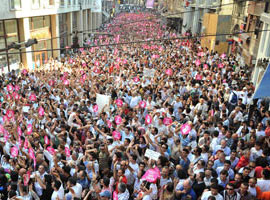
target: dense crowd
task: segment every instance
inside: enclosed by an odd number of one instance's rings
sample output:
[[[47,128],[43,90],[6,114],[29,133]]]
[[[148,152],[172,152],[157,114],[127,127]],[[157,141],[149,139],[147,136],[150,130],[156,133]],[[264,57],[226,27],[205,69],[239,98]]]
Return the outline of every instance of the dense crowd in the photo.
[[[24,69],[19,73],[13,72],[1,77],[0,84],[1,107],[0,126],[0,199],[14,199],[69,200],[74,199],[113,200],[171,200],[182,199],[223,200],[270,199],[270,165],[269,149],[270,123],[269,102],[263,99],[253,100],[254,87],[250,80],[250,68],[241,64],[241,56],[220,54],[201,47],[200,40],[189,35],[183,39],[176,39],[180,35],[162,25],[159,19],[148,13],[119,14],[111,23],[106,25],[104,30],[115,36],[105,35],[97,36],[93,42],[95,47],[87,48],[62,58],[51,59],[48,65],[35,70]],[[166,38],[168,40],[151,42],[147,40]],[[146,42],[125,44],[137,40]]]

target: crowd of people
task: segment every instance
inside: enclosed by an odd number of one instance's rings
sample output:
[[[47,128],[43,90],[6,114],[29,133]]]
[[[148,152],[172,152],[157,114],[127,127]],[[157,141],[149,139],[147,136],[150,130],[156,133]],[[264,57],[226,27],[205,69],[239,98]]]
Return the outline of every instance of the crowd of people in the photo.
[[[93,47],[84,49],[63,58],[50,59],[48,67],[33,70],[24,69],[19,73],[13,72],[1,77],[0,84],[1,107],[0,126],[0,199],[37,200],[74,200],[78,199],[89,200],[178,200],[235,200],[270,199],[270,163],[269,150],[270,122],[269,103],[265,100],[253,100],[254,87],[250,80],[250,68],[240,64],[240,56],[219,54],[202,47],[199,39],[190,35],[181,39],[179,34],[167,29],[154,14],[140,13],[121,13],[103,29],[114,36],[102,35],[96,37]],[[98,94],[105,98],[98,99]]]

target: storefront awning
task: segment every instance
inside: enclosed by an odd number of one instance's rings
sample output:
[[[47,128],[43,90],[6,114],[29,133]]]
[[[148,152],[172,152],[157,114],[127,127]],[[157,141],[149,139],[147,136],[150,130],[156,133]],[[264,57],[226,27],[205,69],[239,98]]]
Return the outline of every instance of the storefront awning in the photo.
[[[270,64],[268,64],[268,66],[260,83],[253,97],[253,99],[265,98],[270,97],[270,92],[269,88],[270,82]]]

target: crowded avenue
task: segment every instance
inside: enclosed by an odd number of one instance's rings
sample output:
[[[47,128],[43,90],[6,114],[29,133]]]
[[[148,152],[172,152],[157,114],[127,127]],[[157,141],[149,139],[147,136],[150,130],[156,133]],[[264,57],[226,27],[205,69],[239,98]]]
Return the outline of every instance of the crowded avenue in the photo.
[[[96,35],[90,47],[78,48],[66,47],[67,54],[63,57],[51,58],[48,63],[34,69],[26,66],[18,72],[13,71],[0,77],[1,114],[0,119],[0,199],[7,200],[167,200],[270,200],[270,159],[269,155],[270,139],[270,120],[269,103],[263,99],[253,100],[255,88],[250,80],[251,72],[246,65],[241,64],[241,57],[213,52],[201,46],[201,37],[196,37],[190,33],[180,34],[163,24],[154,13],[137,11],[133,13],[121,13],[105,24],[100,31],[105,34]]]

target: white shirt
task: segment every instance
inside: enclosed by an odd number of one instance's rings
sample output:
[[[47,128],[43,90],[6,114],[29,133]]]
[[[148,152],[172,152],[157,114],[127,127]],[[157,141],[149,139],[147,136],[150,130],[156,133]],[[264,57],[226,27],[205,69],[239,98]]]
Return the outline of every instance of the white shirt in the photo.
[[[65,196],[64,198],[64,190],[62,184],[58,191],[54,191],[52,195],[51,200],[57,200],[57,196],[60,200],[64,200]]]
[[[171,178],[167,179],[164,179],[161,175],[160,184],[161,188],[162,187],[167,184],[167,183],[172,182]]]
[[[68,125],[71,126],[79,128],[80,126],[77,124],[73,123],[74,118],[75,120],[76,113],[74,112],[72,113],[71,113],[68,119]]]
[[[269,191],[270,191],[270,180],[258,180],[257,182],[257,186],[259,186],[262,192]]]
[[[152,199],[157,199],[158,195],[158,190],[156,184],[152,183],[151,182],[150,189],[152,189],[152,194],[151,192],[150,196]]]
[[[215,195],[217,196],[212,195],[211,191],[206,191],[208,192],[204,192],[202,195],[201,200],[208,200],[209,195],[210,196],[214,196],[216,200],[223,200],[223,197],[219,194]]]
[[[135,96],[137,97],[132,97],[130,103],[130,107],[132,108],[136,107],[141,99],[141,97],[139,96]]]

